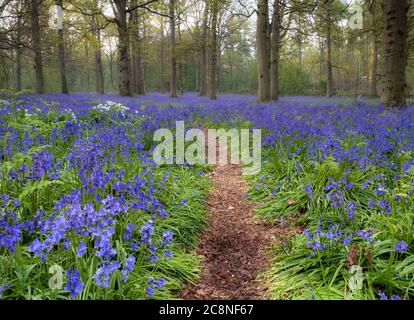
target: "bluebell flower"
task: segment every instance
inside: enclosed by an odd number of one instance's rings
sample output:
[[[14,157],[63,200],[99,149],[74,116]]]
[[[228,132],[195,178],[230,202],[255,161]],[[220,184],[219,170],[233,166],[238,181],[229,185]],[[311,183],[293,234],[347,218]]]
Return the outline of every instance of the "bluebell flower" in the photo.
[[[381,212],[388,215],[391,214],[391,207],[386,200],[381,200],[378,202],[378,206],[382,208],[383,208]]]
[[[124,240],[128,240],[131,239],[132,235],[133,230],[134,232],[135,226],[134,224],[127,224],[125,230],[124,235],[123,233],[123,238]]]
[[[352,221],[354,217],[355,211],[356,213],[356,206],[355,202],[351,201],[350,200],[346,207],[346,213],[348,218]]]
[[[316,241],[314,241],[311,246],[312,250],[317,251],[322,251],[326,249],[320,242]]]
[[[153,221],[151,220],[150,219],[147,223],[142,226],[141,231],[141,241],[144,243],[149,244],[154,231],[153,226]]]
[[[308,198],[311,200],[313,199],[313,191],[312,187],[310,183],[308,183],[304,188],[306,193],[307,193]]]
[[[69,268],[66,273],[66,281],[65,290],[70,291],[70,294],[72,298],[76,297],[81,293],[84,286],[85,285],[81,282],[81,278],[78,270],[73,269]]]
[[[82,240],[79,245],[77,249],[77,257],[81,257],[87,252],[87,248],[85,243]]]
[[[388,298],[386,294],[382,292],[379,292],[378,294],[380,298],[380,300],[388,300]]]
[[[342,241],[342,244],[347,245],[349,245],[351,241],[351,237],[347,236],[346,236],[342,239],[341,243]]]
[[[394,245],[394,249],[390,251],[394,252],[397,252],[401,254],[405,252],[407,250],[408,246],[406,242],[402,240],[400,241]]]
[[[369,198],[368,200],[368,204],[367,204],[369,209],[375,209],[376,207],[375,203],[374,203],[373,199]]]
[[[159,259],[157,255],[153,253],[148,256],[148,261],[152,264],[156,263],[158,260]]]
[[[372,243],[373,241],[371,233],[367,231],[359,230],[358,229],[357,233],[362,239],[368,241],[366,242]]]
[[[147,286],[146,289],[146,294],[151,297],[154,296],[155,292],[155,286],[151,285],[152,286]]]
[[[387,188],[381,185],[379,187],[378,185],[375,189],[375,193],[377,196],[381,196],[381,197],[385,196]]]
[[[172,243],[173,236],[173,232],[164,230],[163,233],[163,238],[162,242],[164,245],[168,245]]]
[[[169,258],[173,257],[173,255],[172,251],[165,249],[162,250],[162,251],[164,255],[164,257]]]
[[[11,288],[11,286],[10,285],[6,283],[7,284],[0,285],[0,299],[2,298],[4,291]]]

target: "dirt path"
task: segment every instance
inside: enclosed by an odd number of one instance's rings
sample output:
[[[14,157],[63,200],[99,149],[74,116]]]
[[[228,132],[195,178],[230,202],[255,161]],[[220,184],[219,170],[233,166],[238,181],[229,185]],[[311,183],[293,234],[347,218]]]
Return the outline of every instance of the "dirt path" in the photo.
[[[248,187],[242,176],[242,168],[238,165],[216,165],[210,175],[213,185],[213,189],[208,202],[208,210],[210,217],[209,227],[203,235],[196,253],[205,257],[203,264],[203,270],[200,281],[195,285],[188,286],[180,292],[179,297],[185,299],[228,299],[232,300],[249,299],[255,300],[260,299],[266,299],[266,287],[257,280],[257,274],[266,269],[270,260],[267,250],[272,243],[276,243],[281,233],[287,233],[284,229],[274,226],[255,224],[253,213],[254,205],[245,199]]]

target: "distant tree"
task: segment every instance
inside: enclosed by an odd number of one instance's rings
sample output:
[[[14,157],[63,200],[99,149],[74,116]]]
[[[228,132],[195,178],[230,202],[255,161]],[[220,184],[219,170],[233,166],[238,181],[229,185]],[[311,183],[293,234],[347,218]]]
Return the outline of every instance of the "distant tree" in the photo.
[[[132,63],[131,74],[132,92],[138,95],[142,95],[145,94],[144,73],[142,59],[142,45],[141,41],[140,28],[139,10],[138,9],[131,12],[130,16],[131,24],[131,55]],[[131,5],[136,6],[138,1],[133,0]]]
[[[41,44],[41,30],[39,22],[39,10],[40,4],[42,0],[31,0],[31,11],[30,9],[31,16],[31,26],[32,44],[34,55],[35,82],[36,93],[43,94],[45,91],[43,71],[42,47]]]
[[[271,40],[270,47],[271,51],[270,74],[270,99],[277,102],[279,95],[279,71],[280,49],[281,28],[282,12],[281,7],[278,0],[274,0],[273,6],[273,10],[271,26]]]
[[[200,49],[200,58],[199,63],[200,67],[199,78],[200,76],[199,85],[199,92],[200,96],[205,96],[207,93],[207,63],[208,29],[209,6],[208,0],[204,0],[204,4],[205,2],[203,14],[202,29]]]
[[[209,75],[209,85],[208,90],[210,99],[214,100],[217,98],[216,93],[216,79],[217,81],[216,75],[217,57],[218,53],[217,32],[217,22],[219,11],[219,0],[210,0],[211,12],[211,33],[210,52]]]
[[[173,98],[177,97],[177,68],[175,48],[176,44],[175,34],[176,30],[175,23],[176,16],[175,11],[175,0],[169,0],[169,13],[170,35],[170,96]]]
[[[270,65],[269,30],[269,7],[268,0],[258,0],[257,14],[256,35],[257,54],[258,68],[258,101],[261,102],[268,101],[270,92]]]
[[[69,92],[67,80],[66,69],[65,45],[64,36],[64,32],[63,28],[57,30],[58,36],[58,49],[59,65],[60,69],[61,87],[61,92],[64,94],[68,94]],[[61,0],[55,0],[55,4],[63,8],[63,1]]]

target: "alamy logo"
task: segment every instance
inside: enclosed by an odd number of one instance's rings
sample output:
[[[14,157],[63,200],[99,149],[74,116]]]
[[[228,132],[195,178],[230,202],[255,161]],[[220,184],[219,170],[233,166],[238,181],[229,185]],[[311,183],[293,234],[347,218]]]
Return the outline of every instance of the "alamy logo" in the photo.
[[[160,142],[155,148],[153,155],[154,162],[159,165],[164,164],[183,164],[187,163],[192,164],[227,164],[230,155],[230,164],[239,164],[243,165],[243,175],[253,175],[259,173],[261,169],[261,129],[251,129],[213,129],[203,130],[195,128],[190,129],[185,132],[185,126],[184,121],[176,121],[175,141],[174,134],[168,129],[160,129],[154,132],[153,142]],[[228,146],[229,139],[230,141],[230,153]]]
[[[49,287],[52,289],[58,290],[62,289],[63,285],[63,274],[64,274],[63,270],[61,266],[55,264],[50,267],[48,271],[52,276],[49,280]]]

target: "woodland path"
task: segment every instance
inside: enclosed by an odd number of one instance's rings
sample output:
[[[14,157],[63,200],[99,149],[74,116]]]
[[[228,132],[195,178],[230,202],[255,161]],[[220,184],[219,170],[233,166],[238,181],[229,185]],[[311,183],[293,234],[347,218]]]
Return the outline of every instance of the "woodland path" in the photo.
[[[196,284],[186,286],[179,294],[180,298],[188,300],[202,299],[219,300],[266,300],[266,285],[257,277],[259,273],[267,269],[271,260],[269,247],[277,242],[289,233],[289,229],[273,225],[258,224],[254,217],[253,210],[256,204],[249,202],[246,198],[248,187],[242,175],[242,169],[240,165],[227,164],[214,166],[213,171],[209,174],[213,187],[208,200],[207,207],[209,218],[209,226],[202,236],[196,253],[204,257],[201,277]]]

